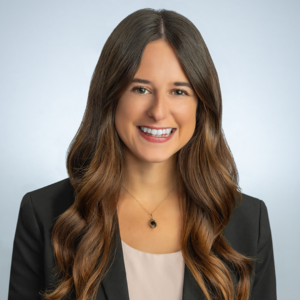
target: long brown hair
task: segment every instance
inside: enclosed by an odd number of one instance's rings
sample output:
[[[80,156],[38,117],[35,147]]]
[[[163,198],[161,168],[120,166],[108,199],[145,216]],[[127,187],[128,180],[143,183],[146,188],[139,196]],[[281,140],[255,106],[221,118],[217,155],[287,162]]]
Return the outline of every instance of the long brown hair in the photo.
[[[74,291],[78,300],[94,299],[97,289],[108,269],[109,258],[112,254],[112,238],[118,221],[116,208],[120,193],[124,171],[123,143],[117,133],[115,126],[115,112],[119,97],[132,80],[138,68],[144,49],[149,42],[159,39],[164,39],[173,47],[181,65],[194,90],[198,97],[195,132],[187,144],[176,153],[176,163],[179,181],[180,198],[184,199],[183,216],[182,252],[184,261],[208,299],[248,300],[250,291],[250,277],[253,270],[252,259],[239,253],[229,246],[223,234],[223,230],[229,222],[234,208],[242,200],[238,180],[238,173],[232,156],[222,130],[222,100],[217,72],[203,38],[191,21],[176,12],[168,10],[141,9],[124,18],[113,31],[104,46],[92,77],[86,108],[82,122],[68,150],[67,161],[67,168],[70,180],[75,192],[75,200],[71,207],[58,217],[52,231],[52,240],[56,262],[56,269],[59,276],[55,289],[44,294],[45,299],[54,300],[62,299]],[[234,271],[238,279],[235,288],[228,267]]]

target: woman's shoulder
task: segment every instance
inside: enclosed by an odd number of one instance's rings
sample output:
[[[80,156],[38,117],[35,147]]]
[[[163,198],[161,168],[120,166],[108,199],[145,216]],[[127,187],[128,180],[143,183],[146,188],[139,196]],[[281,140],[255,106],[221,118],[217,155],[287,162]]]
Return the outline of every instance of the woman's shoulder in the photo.
[[[20,207],[20,211],[25,213],[22,215],[30,217],[30,214],[25,212],[31,212],[31,217],[34,217],[39,225],[40,229],[47,229],[44,227],[51,227],[58,216],[68,209],[74,202],[74,190],[72,186],[69,177],[59,181],[35,190],[29,192],[24,195]]]
[[[225,237],[231,246],[236,250],[241,253],[248,255],[253,255],[257,250],[258,242],[264,239],[268,239],[271,235],[270,226],[267,208],[264,201],[246,194],[242,193],[242,201],[234,209],[229,223],[224,230]]]

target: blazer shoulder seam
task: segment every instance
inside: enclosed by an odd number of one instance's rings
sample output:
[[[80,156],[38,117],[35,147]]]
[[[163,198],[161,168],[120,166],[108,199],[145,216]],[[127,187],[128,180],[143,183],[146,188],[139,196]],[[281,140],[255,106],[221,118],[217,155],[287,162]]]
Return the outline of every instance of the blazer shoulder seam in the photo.
[[[40,236],[44,236],[42,234],[42,232],[39,222],[38,222],[36,214],[32,200],[30,192],[27,193],[27,194],[29,198],[30,205],[32,209],[35,222],[39,230],[39,232]]]
[[[259,219],[258,230],[259,230],[258,234],[257,243],[257,250],[258,252],[258,247],[261,235],[261,219],[262,215],[261,217],[262,213],[262,200],[258,199],[259,201]]]

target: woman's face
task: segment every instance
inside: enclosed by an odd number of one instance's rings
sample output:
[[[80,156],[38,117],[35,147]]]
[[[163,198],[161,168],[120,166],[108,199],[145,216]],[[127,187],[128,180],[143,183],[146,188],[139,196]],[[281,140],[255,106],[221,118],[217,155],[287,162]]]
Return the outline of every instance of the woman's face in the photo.
[[[141,160],[149,162],[162,162],[167,160],[182,148],[191,138],[194,132],[196,123],[196,112],[198,101],[197,96],[191,87],[189,82],[184,72],[172,47],[165,40],[156,40],[148,44],[145,48],[142,57],[140,65],[133,79],[120,98],[116,109],[115,124],[119,136],[127,147],[130,153]],[[160,131],[166,128],[175,130],[168,138],[164,137],[152,137],[156,134],[168,135],[168,131]],[[143,127],[148,133],[142,133],[139,127]],[[150,132],[150,128],[160,130]]]

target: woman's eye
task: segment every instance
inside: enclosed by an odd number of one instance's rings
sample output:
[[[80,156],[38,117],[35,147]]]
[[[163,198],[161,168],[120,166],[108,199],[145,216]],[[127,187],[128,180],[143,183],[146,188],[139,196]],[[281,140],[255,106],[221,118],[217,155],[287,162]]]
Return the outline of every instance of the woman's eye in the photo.
[[[178,93],[176,94],[180,96],[186,94],[184,95],[188,95],[188,94],[185,90],[181,90],[179,89],[174,91],[178,92],[179,90],[179,95]]]
[[[145,90],[146,91],[148,90],[142,87],[135,87],[131,90],[136,91],[137,91],[137,93],[141,94],[145,94]]]

